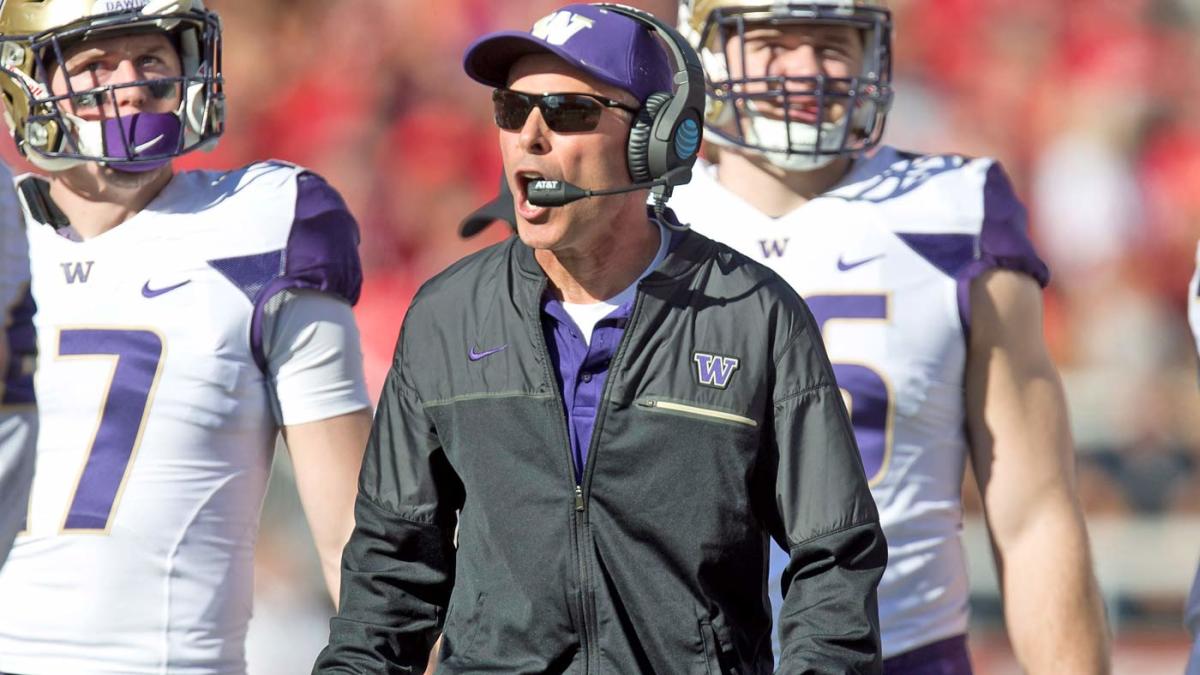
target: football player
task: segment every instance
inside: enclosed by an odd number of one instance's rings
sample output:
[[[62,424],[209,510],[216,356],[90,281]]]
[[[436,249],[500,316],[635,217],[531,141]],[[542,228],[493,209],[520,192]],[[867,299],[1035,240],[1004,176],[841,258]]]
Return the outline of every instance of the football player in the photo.
[[[847,403],[889,545],[889,564],[878,591],[886,673],[967,673],[968,588],[962,542],[961,484],[968,454],[981,492],[999,573],[1007,625],[1019,662],[1030,673],[1098,673],[1107,671],[1107,631],[1074,484],[1073,453],[1061,384],[1043,339],[1041,290],[1050,277],[1026,235],[1025,211],[995,159],[919,154],[878,146],[891,99],[891,15],[880,1],[829,0],[801,3],[735,0],[682,0],[678,24],[706,63],[708,103],[706,136],[715,147],[713,162],[698,165],[692,183],[679,189],[673,202],[681,221],[771,266],[806,298],[819,323]]]
[[[30,293],[28,251],[23,222],[8,169],[0,164],[0,567],[4,563],[16,533],[23,527],[33,473],[37,423],[32,380],[36,351],[33,323],[33,305]]]
[[[337,597],[339,558],[352,527],[356,480],[370,420],[357,330],[351,310],[361,286],[357,226],[337,192],[319,177],[296,166],[266,161],[228,172],[173,172],[172,158],[214,144],[224,125],[219,19],[196,0],[6,0],[0,7],[0,87],[7,104],[7,120],[19,150],[48,176],[20,176],[17,189],[27,222],[40,361],[35,381],[42,404],[36,473],[26,526],[0,576],[0,672],[33,675],[52,673],[241,673],[252,587],[252,556],[275,440],[281,429],[296,469],[297,483],[333,597]]]

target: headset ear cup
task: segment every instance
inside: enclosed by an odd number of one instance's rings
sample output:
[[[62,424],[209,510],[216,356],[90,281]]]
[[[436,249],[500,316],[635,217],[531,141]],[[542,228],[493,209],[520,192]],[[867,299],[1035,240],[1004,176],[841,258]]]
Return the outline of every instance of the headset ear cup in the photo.
[[[628,170],[634,182],[647,182],[655,179],[650,170],[650,146],[652,139],[652,132],[659,113],[672,101],[672,94],[665,92],[657,92],[650,95],[637,114],[629,136],[627,155]]]

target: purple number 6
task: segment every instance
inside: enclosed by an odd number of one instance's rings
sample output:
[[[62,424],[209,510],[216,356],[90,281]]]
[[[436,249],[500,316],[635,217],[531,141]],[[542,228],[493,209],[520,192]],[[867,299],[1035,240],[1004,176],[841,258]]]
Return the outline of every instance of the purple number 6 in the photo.
[[[893,405],[888,384],[878,371],[866,365],[833,362],[833,370],[840,387],[849,394],[848,407],[868,482],[873,486],[884,476],[891,453],[891,422],[893,414]],[[832,320],[888,320],[888,297],[881,294],[857,295],[813,295],[805,298],[823,334],[827,323]]]
[[[157,333],[147,330],[89,329],[65,329],[60,332],[59,358],[115,357],[112,378],[102,408],[99,424],[63,525],[63,530],[107,530],[145,427],[152,396],[160,373],[164,348],[162,339]]]

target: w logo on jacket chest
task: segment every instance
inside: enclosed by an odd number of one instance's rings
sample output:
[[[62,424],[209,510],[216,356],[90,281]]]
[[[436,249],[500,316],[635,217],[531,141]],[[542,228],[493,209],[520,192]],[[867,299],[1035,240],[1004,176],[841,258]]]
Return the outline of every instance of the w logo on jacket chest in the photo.
[[[64,274],[65,280],[68,285],[72,285],[78,282],[84,284],[88,282],[94,261],[84,261],[82,262],[68,262],[60,263]]]
[[[692,357],[696,367],[697,380],[699,384],[723,390],[727,388],[731,380],[733,373],[740,367],[740,358],[695,352]]]

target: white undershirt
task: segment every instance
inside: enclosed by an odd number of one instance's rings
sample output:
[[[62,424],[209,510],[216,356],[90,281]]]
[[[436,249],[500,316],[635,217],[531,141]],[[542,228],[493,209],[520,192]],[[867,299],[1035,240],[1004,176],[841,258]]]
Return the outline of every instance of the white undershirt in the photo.
[[[632,300],[636,295],[638,283],[654,271],[666,257],[670,237],[664,226],[656,220],[652,220],[659,227],[660,243],[656,255],[645,270],[625,289],[611,298],[592,303],[562,303],[564,309],[579,329],[586,344],[590,344],[590,340],[596,324],[610,314],[618,307]]]

